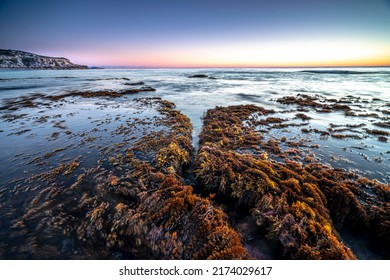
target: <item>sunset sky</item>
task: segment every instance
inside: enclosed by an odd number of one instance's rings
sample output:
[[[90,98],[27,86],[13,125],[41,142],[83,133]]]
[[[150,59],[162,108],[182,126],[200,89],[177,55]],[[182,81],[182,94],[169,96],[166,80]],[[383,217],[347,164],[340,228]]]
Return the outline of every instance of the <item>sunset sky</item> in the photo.
[[[102,65],[158,67],[271,67],[306,66],[390,66],[390,0],[299,0],[295,1],[271,0],[172,0],[136,0],[86,1],[0,0],[0,48],[22,50],[50,56],[61,56],[69,58],[72,62],[94,66]]]

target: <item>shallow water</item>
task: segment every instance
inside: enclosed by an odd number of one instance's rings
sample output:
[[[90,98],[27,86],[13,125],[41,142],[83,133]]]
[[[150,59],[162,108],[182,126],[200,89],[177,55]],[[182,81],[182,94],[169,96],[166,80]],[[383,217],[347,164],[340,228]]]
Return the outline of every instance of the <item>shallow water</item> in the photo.
[[[386,183],[390,183],[390,147],[389,143],[390,99],[390,68],[352,68],[348,69],[135,69],[112,69],[52,71],[0,70],[0,170],[0,236],[11,236],[14,244],[6,244],[0,239],[0,257],[3,249],[11,259],[18,255],[13,251],[13,245],[25,257],[25,248],[19,246],[18,230],[14,232],[11,228],[30,206],[35,195],[45,187],[45,182],[34,185],[34,176],[41,176],[56,169],[60,165],[78,163],[76,172],[60,178],[65,182],[51,182],[53,189],[71,185],[77,178],[78,174],[87,173],[97,165],[110,169],[104,165],[114,157],[125,152],[127,145],[131,145],[145,135],[165,129],[157,123],[160,116],[155,106],[142,104],[133,99],[143,97],[160,97],[176,104],[176,108],[189,117],[193,125],[193,147],[198,148],[198,136],[202,127],[202,117],[208,109],[218,106],[253,104],[276,111],[268,116],[251,116],[258,124],[255,129],[262,134],[264,143],[270,140],[278,142],[281,149],[294,159],[298,161],[327,163],[336,168],[343,168],[364,176]],[[125,84],[141,82],[157,90],[115,97],[105,96],[84,98],[79,93],[56,99],[50,97],[74,93],[105,91],[116,92],[138,87]],[[312,98],[320,105],[340,106],[325,113],[322,107],[280,103],[282,97]],[[52,241],[63,243],[62,256],[72,256],[77,247],[71,240],[58,240],[56,236]],[[261,238],[245,245],[251,250],[267,247]],[[359,258],[379,258],[369,253],[356,251]],[[263,258],[274,258],[272,245]],[[212,78],[188,78],[195,74],[206,74]],[[277,161],[284,160],[270,152],[269,157]],[[352,243],[356,242],[343,232],[344,240]],[[267,122],[266,117],[279,118],[278,122]],[[93,192],[94,188],[87,186],[86,190]],[[86,254],[79,252],[77,256],[82,258]],[[90,256],[99,256],[98,250]],[[348,106],[349,110],[342,110],[343,106]],[[189,181],[194,178],[183,178]],[[91,186],[97,183],[91,181]]]
[[[369,178],[375,178],[385,183],[390,183],[390,146],[388,141],[378,141],[379,135],[371,134],[367,131],[379,130],[385,133],[390,133],[390,127],[378,127],[375,123],[388,123],[390,118],[390,68],[288,69],[129,69],[61,70],[1,70],[0,75],[0,98],[1,106],[18,98],[35,94],[50,95],[59,95],[71,92],[97,91],[102,90],[118,91],[130,88],[125,84],[143,81],[146,85],[156,88],[156,92],[143,92],[118,98],[95,98],[87,99],[71,97],[55,102],[47,102],[41,98],[35,99],[42,102],[36,107],[26,106],[13,111],[1,109],[0,144],[0,169],[8,171],[1,173],[1,182],[9,180],[23,169],[27,173],[31,167],[26,160],[26,154],[52,152],[56,147],[51,136],[60,133],[58,137],[64,143],[78,147],[78,144],[62,132],[69,131],[90,131],[94,124],[92,119],[101,120],[105,118],[121,122],[122,115],[119,107],[125,107],[128,99],[159,96],[176,104],[177,108],[190,118],[194,127],[193,144],[197,148],[198,135],[201,130],[202,122],[201,118],[207,110],[216,106],[225,106],[243,104],[253,104],[277,111],[276,115],[284,119],[286,123],[300,125],[283,128],[270,128],[268,137],[279,139],[285,137],[292,141],[303,141],[319,147],[312,149],[316,160],[338,167],[350,169]],[[295,117],[299,106],[279,103],[277,99],[287,96],[296,96],[300,94],[322,98],[343,100],[358,116],[348,116],[341,110],[324,113],[307,106],[298,109],[312,119],[303,121]],[[338,139],[321,132],[337,131],[354,137]],[[188,78],[195,74],[205,74],[216,79],[198,78]],[[104,102],[105,110],[95,110],[99,102]],[[348,129],[347,125],[356,125],[361,127]],[[302,128],[306,128],[310,133],[302,133]],[[62,128],[61,122],[66,122],[66,129]],[[48,119],[39,121],[40,116]]]

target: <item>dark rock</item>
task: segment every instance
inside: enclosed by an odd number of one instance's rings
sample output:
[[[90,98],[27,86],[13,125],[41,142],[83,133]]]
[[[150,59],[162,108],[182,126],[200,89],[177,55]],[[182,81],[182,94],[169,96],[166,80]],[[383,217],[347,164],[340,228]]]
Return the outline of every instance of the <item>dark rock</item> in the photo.
[[[209,76],[204,74],[196,74],[194,75],[188,77],[190,78],[209,78]]]
[[[148,86],[144,86],[146,87],[141,87],[140,90],[141,92],[150,91],[156,91],[156,89],[152,87]]]
[[[131,86],[135,86],[144,85],[145,83],[141,81],[142,82],[129,83],[125,83],[125,85]]]

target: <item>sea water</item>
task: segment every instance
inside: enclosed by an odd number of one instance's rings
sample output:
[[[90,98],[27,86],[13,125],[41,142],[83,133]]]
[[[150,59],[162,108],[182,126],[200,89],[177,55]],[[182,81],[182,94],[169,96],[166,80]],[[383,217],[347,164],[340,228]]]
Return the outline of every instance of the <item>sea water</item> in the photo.
[[[226,106],[244,104],[252,104],[275,110],[279,116],[297,123],[294,117],[299,108],[295,105],[284,105],[276,101],[285,96],[295,96],[304,95],[328,99],[347,99],[346,104],[358,112],[358,116],[346,116],[344,111],[325,113],[305,106],[305,114],[312,118],[306,124],[308,128],[326,131],[332,125],[341,126],[362,124],[361,128],[355,128],[358,138],[337,139],[318,134],[302,135],[301,127],[296,129],[272,130],[269,135],[285,136],[294,140],[303,137],[320,146],[315,153],[318,161],[354,171],[361,175],[387,183],[390,183],[390,142],[378,141],[378,136],[365,131],[377,129],[386,133],[390,132],[389,127],[376,127],[377,122],[390,122],[390,68],[250,68],[210,69],[108,69],[74,70],[0,70],[0,104],[37,94],[46,95],[60,95],[72,92],[98,91],[102,90],[117,91],[128,89],[127,83],[143,82],[147,85],[155,88],[156,92],[142,92],[117,98],[103,99],[106,104],[110,103],[112,110],[106,109],[104,113],[114,115],[118,112],[114,105],[120,106],[134,98],[158,96],[176,104],[176,108],[189,117],[193,125],[193,144],[196,150],[198,146],[198,135],[201,131],[202,117],[208,109],[218,106]],[[36,151],[44,152],[47,143],[41,136],[43,131],[52,128],[43,128],[20,118],[12,121],[7,120],[7,110],[0,110],[0,164],[2,181],[12,179],[8,176],[9,158]],[[71,102],[58,104],[48,110],[61,112],[62,115],[71,114],[76,102],[90,118],[99,118],[101,113],[91,108],[103,101],[99,98],[85,100],[77,98]],[[24,108],[18,112],[11,112],[15,114],[37,114],[38,108]],[[74,121],[74,127],[79,129],[91,123]],[[13,169],[17,173],[24,163],[16,160]],[[189,78],[195,74],[205,74],[210,78]]]

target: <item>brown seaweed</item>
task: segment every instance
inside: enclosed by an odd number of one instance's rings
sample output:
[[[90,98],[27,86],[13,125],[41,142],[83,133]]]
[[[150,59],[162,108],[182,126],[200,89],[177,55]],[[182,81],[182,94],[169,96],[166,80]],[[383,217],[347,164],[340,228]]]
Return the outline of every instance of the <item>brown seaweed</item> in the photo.
[[[260,141],[263,137],[260,133],[254,135],[253,126],[247,125],[253,121],[248,117],[254,114],[262,115],[265,109],[245,106],[233,106],[224,108],[218,107],[208,111],[204,118],[205,125],[200,136],[200,148],[195,160],[194,171],[198,181],[207,192],[217,193],[217,198],[231,197],[240,207],[246,208],[255,220],[260,230],[267,232],[267,237],[278,242],[285,257],[296,259],[350,259],[355,257],[351,249],[345,245],[337,229],[346,228],[358,234],[366,230],[372,233],[368,238],[371,243],[375,243],[375,238],[381,238],[384,244],[389,244],[389,239],[380,234],[378,228],[387,227],[388,215],[388,196],[389,186],[374,182],[364,178],[360,179],[342,171],[317,163],[310,163],[305,166],[298,161],[291,160],[288,150],[281,152],[274,140],[269,140],[267,145]],[[276,162],[266,156],[262,147],[276,153],[285,154],[285,162]],[[379,190],[376,197],[370,197],[364,190],[374,188]],[[320,107],[312,98],[301,102],[311,102],[312,106]],[[247,136],[251,139],[256,139],[258,143],[246,142]],[[245,154],[239,146],[251,148]],[[248,115],[248,108],[253,111]]]
[[[1,247],[1,256],[28,259],[88,258],[99,259],[125,258],[132,259],[246,259],[251,258],[243,246],[240,237],[228,223],[228,218],[222,210],[213,205],[209,198],[203,198],[193,193],[192,187],[184,184],[181,175],[190,163],[193,150],[191,143],[192,126],[188,118],[174,109],[174,104],[157,98],[136,99],[143,109],[153,106],[157,111],[153,129],[144,129],[145,133],[128,142],[116,143],[109,147],[100,148],[101,154],[96,166],[88,169],[83,167],[83,157],[77,157],[41,173],[31,175],[11,191],[4,191],[8,197],[7,208],[13,209],[6,214],[11,217],[10,234],[1,238],[11,245]],[[124,126],[118,127],[117,132],[122,134],[131,133],[133,127],[148,127],[149,121],[145,119],[134,118]],[[66,153],[66,148],[57,148],[51,152],[38,156],[30,163],[35,163],[54,156],[60,151]],[[23,208],[15,208],[19,192],[24,192]],[[79,134],[87,142],[95,141],[93,137],[84,132]]]

